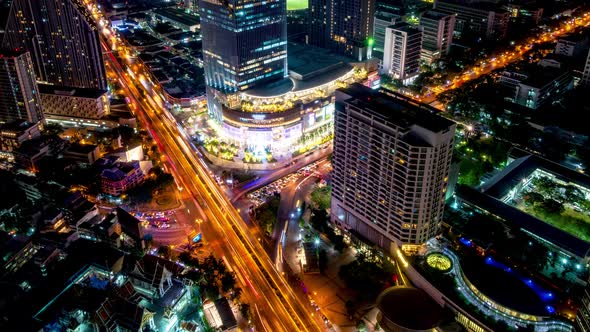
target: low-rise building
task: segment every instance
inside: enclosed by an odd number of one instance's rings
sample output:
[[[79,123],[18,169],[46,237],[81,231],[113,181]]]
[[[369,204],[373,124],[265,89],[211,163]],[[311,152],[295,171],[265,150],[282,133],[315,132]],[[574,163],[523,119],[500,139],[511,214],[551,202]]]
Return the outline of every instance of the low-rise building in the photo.
[[[65,150],[64,157],[70,158],[83,163],[93,164],[100,156],[99,146],[91,144],[85,144],[73,143]]]
[[[181,9],[173,8],[170,7],[166,8],[161,8],[153,11],[154,15],[161,20],[169,22],[174,26],[185,31],[190,31],[195,32],[200,29],[200,20],[199,16],[188,13]]]
[[[19,235],[9,238],[0,248],[0,256],[3,273],[12,273],[16,272],[26,263],[30,260],[37,251],[37,247],[33,243],[30,238],[26,236]]]
[[[23,142],[39,137],[40,137],[39,123],[32,123],[25,120],[17,120],[0,125],[0,151],[12,151],[19,148]]]
[[[41,99],[46,117],[50,119],[53,117],[66,117],[86,119],[98,119],[102,118],[110,113],[109,101],[106,90],[86,88],[77,88],[51,85],[43,84],[39,84],[39,88],[41,95]]]
[[[103,193],[115,196],[119,196],[142,182],[144,178],[144,175],[140,167],[140,163],[137,161],[132,162],[119,162],[115,164],[110,168],[103,170],[101,174],[101,188]]]
[[[512,94],[508,99],[512,102],[526,107],[532,109],[537,109],[546,104],[556,100],[573,87],[573,79],[570,72],[559,69],[561,68],[535,66],[523,72],[511,72],[507,71],[503,72],[500,78],[500,82],[511,90]]]

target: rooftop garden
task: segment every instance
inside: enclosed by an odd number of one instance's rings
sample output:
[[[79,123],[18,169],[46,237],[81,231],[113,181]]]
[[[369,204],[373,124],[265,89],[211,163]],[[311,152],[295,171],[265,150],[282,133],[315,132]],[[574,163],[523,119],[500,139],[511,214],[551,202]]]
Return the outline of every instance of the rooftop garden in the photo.
[[[576,185],[555,180],[547,176],[541,175],[536,177],[517,194],[509,203],[515,207],[563,231],[571,234],[585,241],[590,242],[590,201],[586,199],[584,192]]]

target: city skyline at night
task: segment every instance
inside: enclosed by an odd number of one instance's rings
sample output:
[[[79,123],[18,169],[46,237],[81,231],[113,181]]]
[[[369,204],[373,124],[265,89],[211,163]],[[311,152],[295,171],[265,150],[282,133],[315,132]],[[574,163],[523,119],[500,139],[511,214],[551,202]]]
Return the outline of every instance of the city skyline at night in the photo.
[[[207,331],[396,332],[400,331],[547,332],[587,332],[590,325],[590,132],[587,123],[590,64],[590,4],[584,0],[435,0],[38,0],[0,0],[0,331]]]

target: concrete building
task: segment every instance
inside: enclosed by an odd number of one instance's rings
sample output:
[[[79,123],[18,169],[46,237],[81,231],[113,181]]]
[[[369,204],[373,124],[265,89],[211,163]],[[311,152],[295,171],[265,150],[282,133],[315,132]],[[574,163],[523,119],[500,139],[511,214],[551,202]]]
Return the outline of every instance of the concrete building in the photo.
[[[30,52],[37,79],[44,82],[61,85],[103,89],[107,88],[106,72],[103,59],[98,30],[91,13],[78,0],[11,0],[6,27],[0,27],[4,29],[3,39],[0,44],[3,48],[25,50]]]
[[[308,37],[308,43],[314,46],[331,49],[339,54],[347,55],[358,61],[363,61],[372,57],[371,50],[373,42],[373,23],[375,11],[375,0],[309,0],[310,21]]]
[[[542,18],[543,13],[543,9],[534,4],[533,1],[530,5],[526,3],[522,4],[515,2],[508,2],[501,7],[510,13],[511,20],[518,23],[525,24],[533,26],[537,26]]]
[[[84,163],[92,164],[100,158],[100,153],[98,145],[88,144],[82,144],[74,143],[67,148],[64,153],[64,157],[65,157]]]
[[[12,122],[0,125],[0,151],[13,151],[19,148],[23,142],[42,136],[39,129],[39,123],[31,123],[24,120],[17,120]]]
[[[504,85],[510,88],[514,95],[508,99],[512,102],[526,107],[532,109],[537,109],[557,99],[573,87],[573,79],[570,72],[559,68],[535,66],[524,72],[512,72],[504,71],[500,77],[500,82]]]
[[[590,86],[590,52],[589,50],[588,54],[584,68],[582,79],[582,84],[586,86],[586,87]]]
[[[389,96],[357,84],[337,91],[336,105],[331,214],[332,221],[336,226],[368,240],[391,252],[398,246],[409,252],[436,235],[441,224],[451,162],[456,123],[434,114],[435,110],[426,105],[419,104],[404,96],[392,92]]]
[[[119,196],[142,182],[144,178],[144,174],[141,170],[140,165],[138,161],[124,163],[120,162],[107,169],[103,170],[101,174],[101,188],[103,193],[115,196]]]
[[[506,37],[510,17],[510,13],[488,2],[469,0],[464,1],[454,0],[435,0],[434,9],[439,12],[456,15],[456,20],[455,31],[461,35],[468,33],[487,39],[502,39]]]
[[[385,42],[385,38],[386,28],[397,23],[401,20],[401,16],[393,13],[382,11],[375,12],[374,21],[373,34],[374,42],[372,50],[373,56],[382,60],[383,60]]]
[[[22,119],[32,123],[37,123],[43,119],[43,113],[34,71],[29,52],[17,51],[0,50],[0,123]]]
[[[423,37],[421,58],[429,63],[436,59],[446,55],[449,51],[452,43],[455,23],[455,15],[451,14],[446,14],[432,10],[423,13],[420,19],[420,25],[423,29]]]
[[[67,117],[79,119],[98,119],[102,118],[110,113],[110,105],[106,90],[86,88],[79,88],[39,84],[39,88],[42,104],[44,107],[45,113],[49,119],[61,117]]]
[[[386,74],[391,76],[395,79],[401,80],[406,84],[410,83],[419,73],[421,49],[422,47],[423,33],[421,29],[413,27],[406,23],[400,23],[393,26],[387,27],[386,31],[384,51],[383,66],[382,71]]]

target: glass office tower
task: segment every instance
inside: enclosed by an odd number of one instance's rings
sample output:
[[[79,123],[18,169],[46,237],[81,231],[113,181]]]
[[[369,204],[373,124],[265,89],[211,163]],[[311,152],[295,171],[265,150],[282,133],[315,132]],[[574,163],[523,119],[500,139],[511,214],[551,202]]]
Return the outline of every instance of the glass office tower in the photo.
[[[224,93],[232,93],[245,90],[261,83],[281,79],[287,76],[287,37],[286,14],[286,0],[200,0],[200,6],[203,54],[206,82],[209,87]]]

